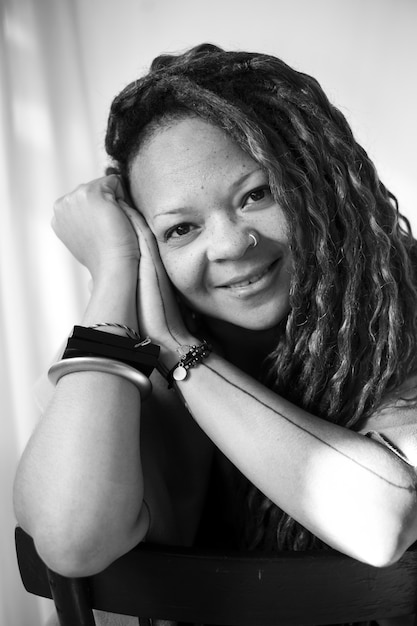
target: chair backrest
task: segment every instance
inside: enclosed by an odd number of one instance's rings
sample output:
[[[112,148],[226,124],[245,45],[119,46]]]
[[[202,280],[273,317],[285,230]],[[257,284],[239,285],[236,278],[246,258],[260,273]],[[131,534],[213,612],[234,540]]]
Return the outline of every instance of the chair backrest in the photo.
[[[272,556],[255,553],[217,553],[143,544],[117,560],[101,573],[87,578],[70,579],[62,577],[47,569],[35,550],[31,537],[18,527],[16,531],[17,556],[22,580],[26,590],[37,595],[54,599],[61,626],[94,626],[92,608],[121,614],[186,622],[240,626],[291,624],[332,624],[373,620],[410,615],[416,613],[417,595],[417,550],[410,549],[400,561],[386,568],[375,568],[338,553],[329,551],[287,552]]]

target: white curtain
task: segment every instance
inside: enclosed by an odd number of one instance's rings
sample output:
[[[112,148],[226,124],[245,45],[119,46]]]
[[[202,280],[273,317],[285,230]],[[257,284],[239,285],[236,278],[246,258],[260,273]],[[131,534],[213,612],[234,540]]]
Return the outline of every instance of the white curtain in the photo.
[[[0,626],[40,626],[49,607],[27,595],[20,583],[13,547],[14,514],[12,510],[11,487],[17,461],[38,418],[31,393],[34,382],[46,367],[58,345],[80,317],[87,298],[87,277],[52,234],[49,224],[54,200],[81,182],[100,175],[104,164],[102,144],[110,97],[146,67],[153,56],[162,51],[176,51],[206,40],[228,48],[253,49],[277,54],[300,69],[316,76],[352,123],[361,140],[376,161],[388,186],[399,195],[402,206],[416,227],[416,147],[417,143],[415,61],[417,53],[417,3],[413,0],[263,0],[257,2],[240,0],[27,0],[0,0],[0,396],[1,400],[0,455]]]
[[[5,626],[34,626],[41,623],[39,603],[25,593],[18,577],[13,542],[14,517],[12,510],[11,487],[17,460],[32,430],[37,418],[31,390],[43,364],[47,363],[56,348],[56,335],[64,336],[70,324],[66,320],[79,318],[84,297],[80,271],[55,241],[49,226],[53,201],[76,184],[97,174],[97,164],[84,97],[85,91],[74,17],[71,2],[38,2],[31,0],[12,1],[1,4],[0,59],[1,119],[0,134],[0,232],[1,242],[0,285],[1,293],[0,328],[1,370],[0,374],[2,417],[0,462],[1,466],[0,555],[0,623]]]

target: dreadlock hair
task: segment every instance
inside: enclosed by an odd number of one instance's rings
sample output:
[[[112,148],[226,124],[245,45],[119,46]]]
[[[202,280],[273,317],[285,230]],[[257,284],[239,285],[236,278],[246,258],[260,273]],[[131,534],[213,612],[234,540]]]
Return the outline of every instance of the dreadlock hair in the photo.
[[[274,56],[239,51],[228,52],[209,44],[204,44],[178,55],[162,55],[155,59],[148,74],[126,87],[111,105],[105,148],[127,183],[131,163],[143,141],[169,120],[186,116],[197,116],[220,127],[267,172],[273,197],[286,215],[289,225],[294,268],[290,292],[290,311],[277,345],[270,356],[268,377],[263,381],[282,396],[315,415],[348,428],[354,428],[379,405],[384,394],[399,387],[417,367],[417,250],[408,221],[399,213],[397,200],[382,184],[368,155],[356,141],[344,116],[331,104],[315,79],[290,67]],[[254,548],[305,549],[313,544],[315,537],[271,502],[252,485],[247,483],[245,493],[247,545]]]

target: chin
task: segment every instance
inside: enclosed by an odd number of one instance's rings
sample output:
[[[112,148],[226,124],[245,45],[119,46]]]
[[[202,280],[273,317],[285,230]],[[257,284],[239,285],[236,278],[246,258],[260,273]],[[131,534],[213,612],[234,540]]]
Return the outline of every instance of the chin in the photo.
[[[265,331],[270,330],[276,327],[287,319],[290,308],[285,306],[285,309],[279,310],[275,310],[272,314],[267,315],[254,312],[250,315],[244,315],[237,317],[234,319],[223,319],[227,322],[247,330],[256,331]]]
[[[242,324],[244,323],[236,323],[232,322],[234,325],[246,330],[257,332],[261,332],[270,330],[277,327],[280,323],[283,320],[279,320],[274,323],[264,324],[248,323]]]

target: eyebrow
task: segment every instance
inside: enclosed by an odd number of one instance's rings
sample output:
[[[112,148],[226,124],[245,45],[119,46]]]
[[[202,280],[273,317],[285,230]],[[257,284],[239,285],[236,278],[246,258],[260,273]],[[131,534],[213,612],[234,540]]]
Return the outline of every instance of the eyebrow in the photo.
[[[234,190],[239,187],[249,178],[254,174],[260,171],[264,172],[263,168],[258,167],[249,172],[244,174],[235,181],[230,185],[231,189]],[[153,216],[155,220],[158,217],[175,214],[184,213],[190,210],[185,207],[177,207],[166,211],[162,211]]]
[[[183,213],[183,212],[187,211],[186,207],[177,207],[179,208],[174,208],[166,211],[162,211],[154,216],[153,220],[154,219],[168,215],[175,214]]]

